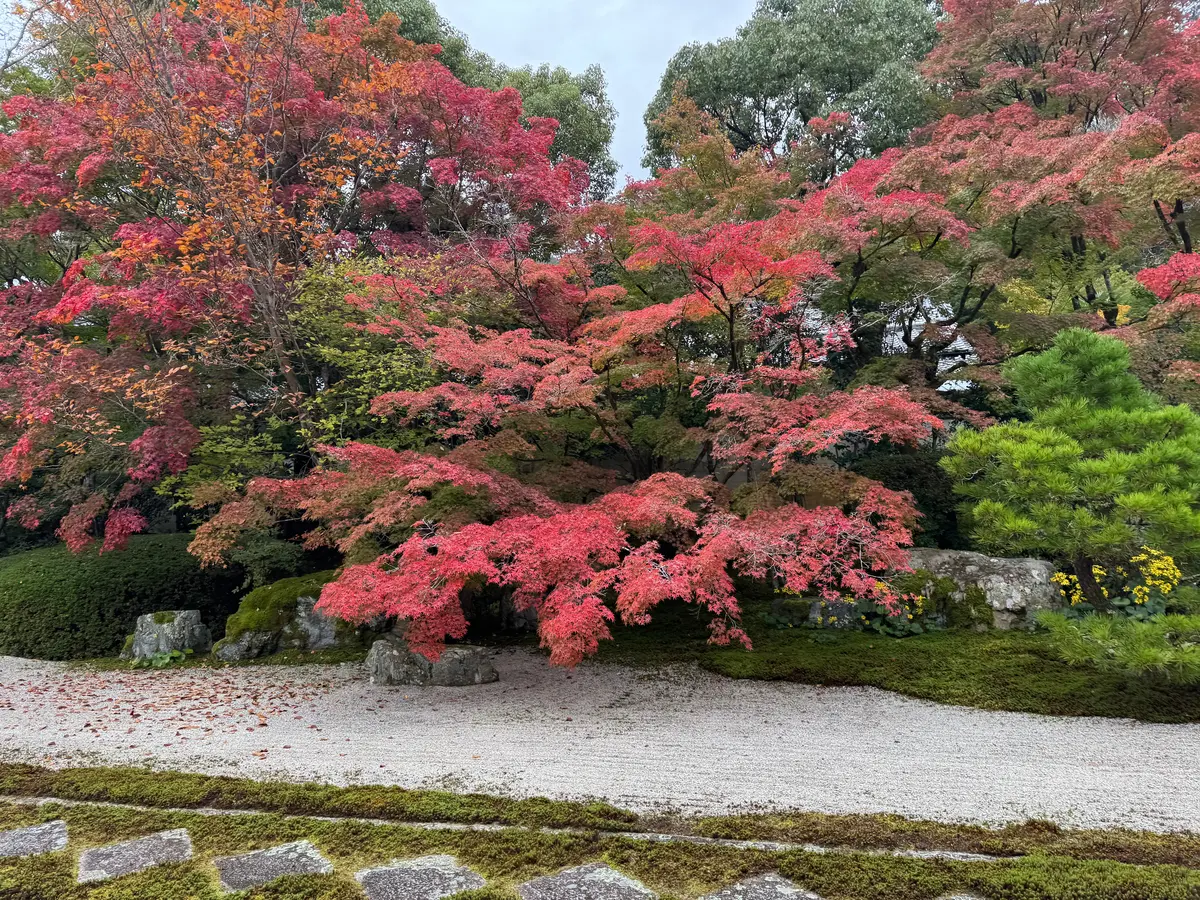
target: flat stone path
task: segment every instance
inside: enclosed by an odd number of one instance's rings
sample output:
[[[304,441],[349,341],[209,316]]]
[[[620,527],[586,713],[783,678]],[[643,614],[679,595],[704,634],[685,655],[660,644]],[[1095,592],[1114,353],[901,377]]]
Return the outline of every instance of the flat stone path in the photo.
[[[486,887],[484,878],[449,855],[431,855],[363,869],[355,874],[367,900],[443,900],[459,893]],[[177,829],[83,851],[78,862],[78,883],[101,881],[139,872],[161,865],[188,861],[194,854],[188,830]],[[302,840],[266,849],[213,860],[223,890],[240,891],[265,885],[281,877],[329,874],[335,869],[311,842]],[[520,900],[657,900],[657,895],[643,884],[598,861],[567,869],[552,875],[536,878],[516,887]],[[805,890],[776,873],[754,876],[707,895],[700,900],[823,900],[819,895]],[[0,856],[20,856],[65,850],[68,840],[66,822],[58,820],[40,825],[0,832]],[[986,900],[975,895],[955,894],[938,900]]]
[[[266,884],[278,878],[289,875],[327,874],[333,871],[333,865],[320,854],[314,845],[307,841],[299,841],[267,849],[230,857],[222,857],[213,861],[218,871],[222,888],[228,891],[244,890]]]
[[[656,895],[639,882],[601,863],[593,863],[569,869],[552,876],[542,877],[518,886],[517,891],[522,900],[654,900]]]
[[[405,861],[396,861],[388,865],[367,869],[356,873],[356,878],[362,886],[368,900],[440,900],[460,892],[484,887],[486,880],[470,869],[460,865],[452,855],[433,855]]]
[[[1179,779],[1200,757],[1200,724],[1165,725],[1092,718],[1056,718],[944,706],[865,688],[824,688],[785,683],[728,680],[687,665],[648,670],[588,662],[573,671],[549,668],[543,656],[514,650],[495,655],[500,682],[467,688],[372,687],[359,665],[95,672],[52,663],[0,658],[0,760],[45,765],[137,766],[265,779],[374,783],[562,799],[598,798],[645,813],[666,808],[709,815],[765,807],[840,813],[884,812],[941,821],[999,823],[1039,817],[1067,826],[1200,831],[1200,779]],[[1103,754],[1080,754],[1080,747],[1104,747]],[[921,772],[918,785],[897,773]]]
[[[175,829],[124,842],[87,850],[80,857],[78,871],[78,883],[105,880],[142,871],[163,864],[184,862],[192,858],[193,852],[190,836],[185,829]]]
[[[743,880],[732,886],[706,896],[700,900],[822,900],[818,895],[801,889],[789,880],[776,874],[767,874]]]
[[[60,851],[66,848],[68,841],[68,831],[66,823],[60,819],[48,823],[0,832],[0,857],[22,857]]]

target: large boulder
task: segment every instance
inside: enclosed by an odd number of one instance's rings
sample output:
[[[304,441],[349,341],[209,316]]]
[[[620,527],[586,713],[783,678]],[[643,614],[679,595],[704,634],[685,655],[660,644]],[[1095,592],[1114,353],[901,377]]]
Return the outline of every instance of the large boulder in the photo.
[[[968,551],[933,549],[913,549],[910,554],[910,562],[914,570],[927,573],[934,579],[945,579],[953,582],[952,602],[959,607],[948,611],[951,620],[957,615],[1003,630],[1033,626],[1035,614],[1040,611],[1062,607],[1063,602],[1060,590],[1051,580],[1056,568],[1047,561],[1031,558],[999,558]],[[985,616],[989,610],[991,621],[979,621],[981,609]]]
[[[201,622],[201,610],[186,610],[164,611],[145,614],[137,618],[134,632],[127,640],[120,657],[137,661],[148,660],[161,653],[182,652],[207,653],[212,646],[212,636],[209,628]]]
[[[362,646],[363,639],[359,629],[315,609],[322,588],[336,573],[329,571],[279,581],[252,591],[243,599],[237,611],[227,620],[225,638],[216,645],[214,652],[219,659],[229,662],[253,659],[286,650],[314,651],[342,647]]]
[[[390,633],[373,643],[366,659],[366,668],[372,683],[385,685],[446,686],[461,687],[493,682],[499,679],[486,650],[475,646],[457,645],[447,647],[435,662],[411,650],[401,634]]]

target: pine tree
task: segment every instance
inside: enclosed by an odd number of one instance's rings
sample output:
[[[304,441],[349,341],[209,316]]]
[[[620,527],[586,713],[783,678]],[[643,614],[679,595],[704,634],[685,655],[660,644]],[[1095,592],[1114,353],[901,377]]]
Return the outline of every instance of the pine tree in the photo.
[[[944,466],[959,482],[955,490],[969,500],[965,507],[977,543],[1001,553],[1045,555],[1071,565],[1088,602],[1102,610],[1107,604],[1092,567],[1123,564],[1142,546],[1150,546],[1184,561],[1200,556],[1200,417],[1188,407],[1164,405],[1130,373],[1128,349],[1120,341],[1079,328],[1060,333],[1049,351],[1012,360],[1004,369],[1031,420],[1008,422],[980,432],[962,430],[953,439]]]

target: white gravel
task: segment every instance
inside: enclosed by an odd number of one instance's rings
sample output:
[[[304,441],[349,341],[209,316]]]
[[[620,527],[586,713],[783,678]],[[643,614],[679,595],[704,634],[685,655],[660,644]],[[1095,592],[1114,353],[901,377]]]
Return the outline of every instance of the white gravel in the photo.
[[[724,679],[690,666],[649,672],[612,665],[584,665],[572,672],[550,669],[541,657],[522,651],[503,651],[495,659],[502,681],[474,688],[388,688],[369,685],[358,666],[257,667],[219,670],[89,672],[56,664],[0,657],[0,759],[58,766],[92,764],[137,765],[257,778],[307,779],[335,783],[380,783],[568,799],[601,798],[626,808],[708,813],[763,808],[792,808],[832,812],[889,812],[929,819],[994,823],[1040,817],[1075,826],[1200,831],[1200,725],[1161,725],[1097,718],[1067,719],[943,706],[866,688],[832,688]]]

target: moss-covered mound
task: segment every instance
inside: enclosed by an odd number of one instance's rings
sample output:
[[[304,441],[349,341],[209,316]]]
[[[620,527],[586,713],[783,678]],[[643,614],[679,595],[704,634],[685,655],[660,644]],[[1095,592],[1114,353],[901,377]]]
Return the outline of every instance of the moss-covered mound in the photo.
[[[248,631],[265,632],[278,632],[287,627],[295,618],[298,598],[305,596],[319,596],[323,586],[334,578],[336,573],[333,569],[301,576],[284,579],[251,591],[243,598],[236,611],[226,622],[226,638],[233,639]]]
[[[369,630],[326,616],[313,606],[323,587],[337,575],[334,569],[298,577],[288,578],[254,590],[245,596],[236,613],[229,618],[224,639],[213,648],[217,658],[227,662],[259,658],[280,651],[295,650],[316,651],[339,647],[362,646],[370,634]]]
[[[0,559],[0,654],[45,659],[73,659],[116,655],[141,614],[163,610],[200,609],[204,621],[219,634],[224,617],[234,608],[243,573],[229,569],[202,569],[197,559],[187,552],[191,534],[135,536],[124,551],[99,553],[96,547],[75,555],[62,546],[29,551]]]

